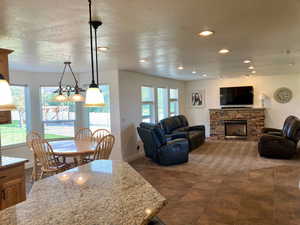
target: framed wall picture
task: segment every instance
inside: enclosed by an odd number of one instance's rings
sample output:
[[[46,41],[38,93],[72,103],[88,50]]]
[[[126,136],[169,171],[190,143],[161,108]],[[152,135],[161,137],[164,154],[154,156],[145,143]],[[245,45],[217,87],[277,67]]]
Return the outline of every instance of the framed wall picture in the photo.
[[[188,97],[189,97],[189,106],[193,108],[200,108],[205,106],[205,89],[201,89],[199,90],[195,90],[191,91]]]

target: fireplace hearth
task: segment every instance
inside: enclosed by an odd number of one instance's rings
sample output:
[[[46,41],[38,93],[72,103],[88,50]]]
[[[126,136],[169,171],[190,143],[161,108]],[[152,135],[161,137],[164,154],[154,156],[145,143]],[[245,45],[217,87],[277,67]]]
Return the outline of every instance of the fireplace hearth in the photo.
[[[247,120],[225,120],[224,123],[225,129],[224,127],[225,133],[225,138],[228,139],[246,139],[247,137]]]

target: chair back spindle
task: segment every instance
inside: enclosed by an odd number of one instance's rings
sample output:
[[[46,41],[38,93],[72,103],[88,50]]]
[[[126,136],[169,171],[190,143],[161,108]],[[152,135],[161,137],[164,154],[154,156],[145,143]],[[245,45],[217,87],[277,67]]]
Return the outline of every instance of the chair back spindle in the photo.
[[[93,159],[95,160],[104,159],[109,159],[111,152],[113,148],[115,142],[115,138],[114,136],[109,134],[109,135],[103,137],[98,144],[95,151]]]
[[[104,129],[99,129],[95,131],[94,131],[92,135],[93,139],[93,141],[97,142],[98,144],[102,138],[110,134],[110,132],[108,130]]]
[[[32,143],[34,153],[41,164],[42,168],[42,170],[46,171],[57,170],[58,168],[58,163],[57,159],[54,154],[51,146],[46,140],[42,139],[34,139]]]
[[[75,140],[79,140],[88,141],[92,140],[92,131],[88,128],[80,128],[77,132],[75,136]]]
[[[40,134],[37,132],[33,131],[29,133],[28,133],[26,137],[26,144],[28,148],[32,151],[33,151],[32,144],[33,140],[37,139],[41,139],[42,138]]]

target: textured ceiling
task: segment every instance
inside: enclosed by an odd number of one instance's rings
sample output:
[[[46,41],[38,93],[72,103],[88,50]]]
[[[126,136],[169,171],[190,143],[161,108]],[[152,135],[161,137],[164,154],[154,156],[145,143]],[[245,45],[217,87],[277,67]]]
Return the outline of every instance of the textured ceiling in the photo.
[[[199,74],[207,73],[207,78],[223,76],[240,76],[248,73],[247,65],[243,64],[243,59],[252,58],[258,75],[297,74],[300,70],[300,20],[300,0],[156,0],[96,0],[96,7],[95,12],[102,17],[104,24],[100,29],[100,45],[110,47],[109,51],[101,54],[101,67],[107,69],[116,68],[184,80],[199,79]],[[59,72],[63,69],[63,61],[72,59],[74,71],[81,72],[89,71],[89,51],[88,4],[87,0],[39,0],[1,0],[0,15],[0,47],[16,50],[11,57],[11,70]],[[196,33],[208,27],[216,32],[214,36],[207,38],[199,38]],[[222,48],[229,48],[232,52],[227,55],[220,55],[216,52]],[[140,58],[147,58],[147,63],[139,63]],[[185,69],[181,71],[177,70],[178,65],[183,65]],[[191,73],[194,69],[199,73],[195,75]]]

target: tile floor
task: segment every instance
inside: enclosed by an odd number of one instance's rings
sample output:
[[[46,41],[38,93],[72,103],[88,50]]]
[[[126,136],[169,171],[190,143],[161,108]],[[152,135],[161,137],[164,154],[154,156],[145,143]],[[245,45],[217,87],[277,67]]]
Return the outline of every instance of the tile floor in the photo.
[[[162,194],[168,199],[168,205],[159,213],[159,217],[168,225],[300,225],[300,191],[299,187],[300,177],[300,161],[298,157],[292,160],[276,160],[264,159],[258,156],[257,151],[257,147],[255,142],[217,142],[209,141],[198,149],[190,154],[190,160],[187,164],[170,167],[162,167],[155,164],[145,158],[139,159],[131,164],[138,171]]]

